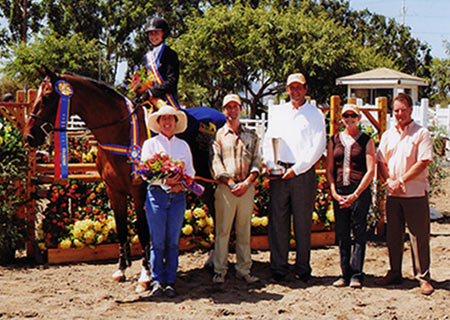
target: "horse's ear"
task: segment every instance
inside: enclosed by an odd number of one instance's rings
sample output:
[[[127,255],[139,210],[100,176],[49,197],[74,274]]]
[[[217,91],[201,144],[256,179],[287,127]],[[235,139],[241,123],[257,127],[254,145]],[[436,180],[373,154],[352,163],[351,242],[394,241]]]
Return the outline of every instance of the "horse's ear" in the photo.
[[[58,76],[48,68],[45,66],[40,67],[42,68],[38,68],[38,71],[44,79],[48,75],[53,83],[58,79]]]

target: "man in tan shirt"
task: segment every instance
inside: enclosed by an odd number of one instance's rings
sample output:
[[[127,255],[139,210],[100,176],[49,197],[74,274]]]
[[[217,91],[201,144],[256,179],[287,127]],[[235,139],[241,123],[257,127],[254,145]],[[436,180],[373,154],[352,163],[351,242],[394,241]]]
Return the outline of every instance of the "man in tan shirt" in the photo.
[[[236,94],[229,94],[223,99],[223,111],[227,121],[225,125],[217,131],[213,144],[212,150],[213,154],[211,167],[213,176],[219,183],[215,193],[216,231],[214,257],[214,271],[213,282],[217,284],[224,283],[227,270],[227,266],[229,239],[234,219],[235,221],[237,262],[235,266],[237,277],[243,279],[248,283],[258,282],[258,278],[250,274],[250,269],[252,264],[250,244],[251,222],[255,191],[253,183],[261,170],[261,161],[260,140],[255,132],[242,126],[240,122],[240,115],[242,111],[241,100]]]
[[[408,226],[411,243],[414,273],[420,284],[421,294],[431,294],[434,290],[430,282],[430,274],[429,270],[430,262],[430,216],[428,198],[429,185],[427,178],[427,165],[433,161],[432,139],[428,130],[415,123],[411,118],[412,110],[412,101],[410,96],[402,93],[393,100],[393,112],[397,122],[395,126],[383,134],[377,155],[378,166],[381,177],[386,180],[386,184],[388,196],[386,205],[387,219],[387,242],[390,264],[390,272],[383,278],[375,282],[380,285],[387,285],[401,282],[402,278],[401,270],[405,227],[405,222]]]

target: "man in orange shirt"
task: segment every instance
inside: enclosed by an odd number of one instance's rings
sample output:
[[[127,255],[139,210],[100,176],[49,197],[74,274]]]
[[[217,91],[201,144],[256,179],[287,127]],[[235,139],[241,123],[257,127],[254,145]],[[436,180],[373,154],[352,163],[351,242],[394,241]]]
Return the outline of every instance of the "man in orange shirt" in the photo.
[[[408,226],[411,244],[414,273],[420,284],[421,294],[431,294],[434,290],[430,282],[430,274],[429,270],[430,260],[430,216],[428,198],[429,184],[427,178],[427,165],[433,161],[433,152],[432,141],[429,131],[416,123],[411,119],[412,109],[412,101],[409,95],[401,93],[393,101],[393,111],[397,124],[383,134],[377,155],[378,166],[381,177],[385,179],[388,194],[386,206],[387,218],[387,242],[390,264],[390,272],[383,278],[375,282],[380,285],[386,285],[400,283],[402,279],[401,269],[405,228],[405,221]]]

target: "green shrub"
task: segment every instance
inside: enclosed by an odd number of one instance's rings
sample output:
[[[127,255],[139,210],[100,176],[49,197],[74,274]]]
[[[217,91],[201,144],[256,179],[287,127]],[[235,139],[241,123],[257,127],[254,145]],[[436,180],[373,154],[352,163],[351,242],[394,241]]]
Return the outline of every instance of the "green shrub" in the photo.
[[[25,243],[28,239],[28,229],[26,220],[18,217],[18,208],[24,204],[23,191],[21,194],[19,186],[25,186],[26,181],[27,159],[27,153],[22,142],[22,136],[19,130],[14,127],[10,122],[0,117],[0,263],[6,263],[11,262],[14,258],[15,250],[24,248]]]

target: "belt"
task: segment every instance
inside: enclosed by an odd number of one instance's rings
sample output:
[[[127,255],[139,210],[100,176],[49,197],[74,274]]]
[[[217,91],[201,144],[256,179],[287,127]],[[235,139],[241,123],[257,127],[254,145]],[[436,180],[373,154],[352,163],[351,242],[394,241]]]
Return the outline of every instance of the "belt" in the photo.
[[[292,167],[293,165],[294,167],[294,163],[288,163],[280,161],[278,161],[277,164],[285,168],[286,169],[288,169]]]

